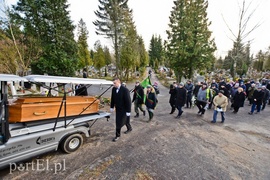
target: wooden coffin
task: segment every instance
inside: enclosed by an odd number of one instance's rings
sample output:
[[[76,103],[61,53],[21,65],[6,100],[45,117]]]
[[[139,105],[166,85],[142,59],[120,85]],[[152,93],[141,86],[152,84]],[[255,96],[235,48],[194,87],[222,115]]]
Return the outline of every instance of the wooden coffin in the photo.
[[[24,122],[41,120],[55,118],[58,116],[59,111],[62,100],[62,97],[23,97],[25,98],[20,98],[13,103],[9,107],[9,122],[13,123],[20,122]],[[96,100],[96,98],[91,96],[67,96],[66,99],[66,116],[70,116],[83,115],[88,114],[97,113],[99,109],[99,100]],[[64,103],[59,117],[64,117],[64,108],[65,110]],[[93,104],[90,106],[88,105]]]

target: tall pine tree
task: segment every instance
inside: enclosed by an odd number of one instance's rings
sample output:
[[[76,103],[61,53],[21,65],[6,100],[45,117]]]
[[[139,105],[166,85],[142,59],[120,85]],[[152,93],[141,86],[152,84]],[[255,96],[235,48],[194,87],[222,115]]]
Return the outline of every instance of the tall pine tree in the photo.
[[[215,59],[213,54],[216,48],[214,41],[211,37],[211,33],[208,28],[210,24],[208,21],[207,14],[208,0],[176,0],[174,2],[174,6],[170,16],[169,30],[167,30],[168,40],[166,43],[166,48],[167,56],[173,69],[178,77],[179,81],[182,75],[188,78],[192,78],[194,71],[198,69],[200,70],[204,70],[211,67]]]
[[[162,40],[160,34],[158,37],[154,35],[153,35],[150,41],[150,45],[148,53],[149,55],[149,65],[154,68],[159,68],[157,67],[163,63],[164,62],[162,62],[164,58],[164,49],[162,44]],[[159,62],[159,64],[158,64],[155,62]]]
[[[88,33],[88,31],[85,22],[84,23],[83,19],[80,19],[78,26],[78,39],[77,43],[78,47],[78,54],[79,62],[78,66],[80,69],[85,68],[86,68],[91,65],[90,51],[88,49],[88,45],[87,40],[89,31]]]
[[[93,22],[96,27],[96,33],[99,35],[103,35],[106,37],[111,39],[113,43],[114,50],[116,62],[116,73],[118,76],[118,69],[120,65],[120,42],[123,36],[124,26],[126,11],[130,11],[128,5],[128,0],[98,0],[100,5],[97,7],[99,8],[95,13],[98,19],[97,20]]]

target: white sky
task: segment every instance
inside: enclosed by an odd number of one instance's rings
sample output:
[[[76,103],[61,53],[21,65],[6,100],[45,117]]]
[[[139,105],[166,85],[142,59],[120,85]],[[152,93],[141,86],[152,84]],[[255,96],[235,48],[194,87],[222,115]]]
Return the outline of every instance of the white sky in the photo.
[[[138,34],[142,36],[147,50],[148,50],[149,45],[152,35],[161,35],[162,39],[163,40],[167,39],[166,31],[168,27],[170,12],[173,6],[173,0],[129,0],[129,6],[133,11],[133,16]],[[237,28],[239,20],[239,4],[242,5],[242,0],[208,0],[209,4],[208,11],[208,19],[213,22],[209,28],[212,32],[218,49],[215,54],[217,57],[226,55],[228,51],[232,48],[233,44],[231,39],[235,39],[226,25],[226,22],[236,35],[237,33]],[[269,34],[270,26],[270,15],[269,11],[270,7],[270,0],[254,0],[251,4],[250,11],[248,11],[247,15],[256,8],[257,8],[249,23],[248,22],[247,32],[253,28],[255,24],[260,23],[260,27],[253,31],[245,40],[245,42],[251,40],[251,50],[255,55],[260,50],[266,51],[266,50],[270,45],[270,38]],[[95,34],[95,27],[92,22],[96,20],[97,18],[93,12],[98,9],[98,0],[68,0],[70,7],[71,18],[76,26],[81,17],[86,23],[89,33],[88,43],[90,48],[93,48],[95,41],[100,40],[102,45],[106,45],[111,49],[111,41]],[[246,0],[247,5],[253,0]],[[12,3],[17,0],[8,0]],[[225,21],[223,20],[222,16],[224,17]]]

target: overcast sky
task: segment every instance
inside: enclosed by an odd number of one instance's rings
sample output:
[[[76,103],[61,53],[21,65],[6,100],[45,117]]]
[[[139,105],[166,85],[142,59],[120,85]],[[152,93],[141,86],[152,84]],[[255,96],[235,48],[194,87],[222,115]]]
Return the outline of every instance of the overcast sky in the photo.
[[[152,35],[161,35],[163,40],[167,39],[166,31],[168,27],[170,12],[173,6],[173,0],[129,0],[129,6],[133,11],[133,15],[138,34],[143,37],[145,45],[148,51],[149,44]],[[241,6],[242,0],[208,0],[209,4],[208,11],[208,18],[212,23],[209,28],[213,33],[218,50],[215,54],[217,57],[221,55],[224,56],[232,48],[233,44],[231,39],[235,39],[231,32],[229,30],[225,23],[233,30],[234,34],[237,34],[237,28],[239,20],[239,3]],[[269,11],[270,5],[270,0],[253,0],[250,7],[246,17],[255,9],[257,9],[248,24],[246,33],[253,28],[257,23],[261,23],[260,27],[253,31],[245,40],[245,42],[251,40],[251,51],[255,54],[260,50],[266,51],[266,50],[270,45],[270,38],[269,34],[270,28],[270,15]],[[102,45],[106,45],[111,49],[111,41],[95,34],[95,28],[92,22],[96,20],[97,18],[93,12],[98,9],[98,0],[67,0],[70,5],[71,18],[76,26],[81,18],[85,21],[89,32],[89,36],[88,43],[90,48],[93,48],[95,41],[100,40]],[[252,0],[246,0],[247,6]],[[9,1],[13,2],[16,0],[11,0]]]

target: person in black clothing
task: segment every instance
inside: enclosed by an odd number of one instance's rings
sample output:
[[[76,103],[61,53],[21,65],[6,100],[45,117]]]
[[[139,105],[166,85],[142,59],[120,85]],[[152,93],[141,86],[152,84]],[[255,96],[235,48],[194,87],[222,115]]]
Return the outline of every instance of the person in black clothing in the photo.
[[[254,112],[256,107],[257,111],[256,113],[255,111],[255,114],[260,112],[261,111],[261,107],[264,95],[264,92],[262,90],[262,86],[258,86],[258,88],[254,91],[252,99],[254,101],[252,101],[253,103],[251,107],[251,111],[249,113],[251,116]]]
[[[181,116],[183,112],[182,108],[184,105],[186,101],[187,94],[187,90],[184,87],[184,83],[181,82],[179,85],[179,88],[177,88],[176,101],[176,106],[178,110],[178,116],[177,114],[176,118],[180,118],[180,116]]]
[[[218,89],[222,88],[221,87],[221,86],[225,86],[226,88],[226,84],[225,79],[221,79],[220,83],[219,81]]]
[[[191,82],[191,80],[188,80],[185,86],[185,88],[187,91],[186,104],[186,108],[191,108],[192,106],[192,99],[193,85]]]
[[[248,90],[251,86],[251,81],[249,80],[245,83],[246,89],[245,88],[246,97],[248,97]]]
[[[270,93],[268,89],[267,90],[266,86],[262,86],[262,90],[264,93],[263,101],[262,105],[262,109],[261,110],[263,111],[265,109],[266,105],[269,100]]]
[[[270,92],[270,80],[268,80],[268,85],[267,83],[266,87]],[[270,100],[269,98],[268,105],[270,105]]]
[[[75,96],[87,96],[88,94],[87,87],[85,85],[79,84],[80,85],[76,85],[75,88]]]
[[[139,81],[136,81],[135,87],[133,91],[134,93],[132,103],[134,102],[134,108],[136,115],[133,117],[138,118],[139,116],[139,108],[142,111],[144,116],[145,116],[145,111],[142,106],[144,103],[144,91],[142,86],[141,86]]]
[[[154,114],[154,110],[156,106],[157,102],[157,100],[154,88],[150,85],[148,85],[147,88],[147,92],[145,105],[146,105],[149,115],[149,123],[153,118]]]
[[[171,107],[171,111],[170,114],[173,114],[174,113],[176,108],[176,103],[175,105],[176,101],[176,96],[177,92],[176,88],[172,83],[170,86],[170,92],[169,90],[170,97],[169,102]]]
[[[227,88],[225,87],[227,86],[221,85],[220,89],[219,90],[219,91],[222,90],[224,91],[224,95],[228,98],[230,97],[230,94]]]
[[[193,91],[193,94],[196,98],[197,96],[197,95],[202,83],[200,82],[198,82],[196,86],[195,84],[195,87]]]
[[[239,87],[233,98],[233,102],[232,106],[234,109],[233,113],[237,113],[238,112],[240,107],[244,107],[245,96],[243,88]]]
[[[87,69],[85,67],[83,70],[83,78],[87,78],[88,76]]]
[[[121,82],[119,78],[115,78],[113,81],[114,86],[112,89],[111,100],[111,104],[110,108],[111,112],[113,112],[115,107],[116,115],[116,135],[114,139],[113,140],[114,142],[118,140],[121,134],[121,128],[126,124],[127,116],[130,116],[131,108],[131,100],[129,90],[123,86],[121,86]],[[129,132],[131,131],[131,127],[126,131],[130,131]]]

